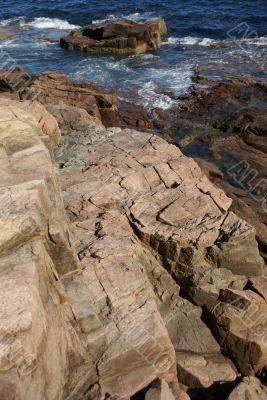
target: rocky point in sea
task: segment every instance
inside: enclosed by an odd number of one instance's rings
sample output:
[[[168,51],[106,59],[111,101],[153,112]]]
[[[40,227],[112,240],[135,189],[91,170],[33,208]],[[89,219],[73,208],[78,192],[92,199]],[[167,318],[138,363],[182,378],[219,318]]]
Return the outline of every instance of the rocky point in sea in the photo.
[[[79,30],[73,31],[67,37],[61,38],[60,43],[61,46],[69,50],[75,50],[83,52],[97,53],[134,54],[144,53],[148,51],[158,50],[162,44],[161,39],[167,32],[165,21],[161,18],[147,22],[139,23],[129,20],[119,20],[111,22],[101,23],[95,23],[84,27]]]
[[[253,227],[246,213],[236,212],[236,199],[229,190],[232,199],[223,192],[223,174],[206,161],[190,158],[179,149],[174,124],[164,129],[166,113],[154,110],[154,121],[149,119],[144,108],[118,102],[117,93],[86,82],[73,83],[62,73],[47,71],[40,75],[33,75],[20,68],[12,71],[4,71],[0,78],[0,162],[1,166],[0,187],[1,208],[0,259],[1,270],[0,289],[1,344],[0,349],[0,400],[161,400],[242,399],[262,400],[266,398],[265,380],[267,364],[267,283],[264,262],[257,241],[261,236],[257,226]],[[266,84],[243,79],[226,82],[214,81],[207,90],[197,92],[169,114],[182,133],[186,130],[186,113],[190,113],[195,131],[207,129],[208,135],[196,135],[202,144],[214,143],[215,151],[228,143],[242,143],[241,149],[253,147],[264,161],[264,138],[262,102],[266,100]],[[227,114],[228,109],[235,111],[239,103],[243,106],[239,113]],[[244,121],[253,131],[240,129]],[[237,144],[230,149],[237,154]],[[21,83],[14,86],[17,75]]]

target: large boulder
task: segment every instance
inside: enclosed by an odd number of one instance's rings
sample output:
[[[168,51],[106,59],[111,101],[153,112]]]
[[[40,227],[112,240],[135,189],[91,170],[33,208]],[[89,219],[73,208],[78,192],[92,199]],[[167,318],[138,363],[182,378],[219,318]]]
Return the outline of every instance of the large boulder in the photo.
[[[68,36],[61,39],[60,43],[62,47],[71,50],[77,50],[83,52],[110,53],[121,54],[130,54],[143,53],[147,51],[156,50],[161,47],[161,37],[168,32],[164,21],[162,18],[144,23],[138,23],[128,20],[120,20],[108,23],[99,23],[86,26],[79,31],[74,31]]]
[[[62,103],[68,106],[81,108],[85,109],[88,113],[95,118],[101,119],[99,108],[101,107],[112,107],[116,102],[116,98],[117,96],[115,92],[106,90],[88,82],[82,82],[79,84],[70,82],[65,74],[47,71],[40,76],[36,78],[30,86],[25,89],[21,96],[24,99],[33,99],[37,100],[43,104],[52,104],[57,105]]]
[[[71,353],[69,329],[71,310],[66,301],[66,294],[59,277],[79,268],[79,261],[70,242],[70,234],[60,193],[57,171],[51,160],[51,151],[59,139],[59,132],[56,121],[51,116],[49,120],[45,109],[39,104],[23,104],[1,99],[0,116],[0,140],[1,144],[0,159],[1,168],[0,191],[1,204],[0,219],[1,230],[0,239],[1,289],[0,313],[1,317],[0,336],[1,340],[0,359],[0,398],[21,400],[26,399],[58,399],[64,397],[63,388],[68,378],[68,358]],[[92,363],[90,368],[90,356],[86,367],[91,370],[92,384],[96,373]],[[78,353],[78,343],[73,351]]]

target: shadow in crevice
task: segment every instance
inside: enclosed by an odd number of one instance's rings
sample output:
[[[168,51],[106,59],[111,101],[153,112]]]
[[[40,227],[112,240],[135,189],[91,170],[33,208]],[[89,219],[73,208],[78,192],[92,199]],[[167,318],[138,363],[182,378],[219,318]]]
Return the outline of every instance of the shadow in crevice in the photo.
[[[150,388],[151,386],[150,384],[149,386],[136,393],[135,395],[131,396],[130,400],[144,400],[147,392]]]
[[[189,395],[191,400],[226,400],[230,394],[236,386],[240,381],[240,377],[238,379],[232,382],[222,382],[224,383],[218,382],[214,383],[211,387],[207,388],[189,389],[188,394]]]

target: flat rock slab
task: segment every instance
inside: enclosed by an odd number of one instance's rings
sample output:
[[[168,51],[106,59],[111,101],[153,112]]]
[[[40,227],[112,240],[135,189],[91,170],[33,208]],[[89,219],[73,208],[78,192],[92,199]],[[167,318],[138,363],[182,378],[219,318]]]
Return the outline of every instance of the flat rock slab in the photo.
[[[138,23],[128,20],[120,20],[109,23],[101,23],[89,25],[84,27],[79,31],[74,31],[68,36],[60,40],[60,45],[69,50],[77,50],[82,52],[103,53],[126,54],[136,54],[154,50],[158,50],[161,46],[161,37],[168,32],[163,18],[143,23]]]

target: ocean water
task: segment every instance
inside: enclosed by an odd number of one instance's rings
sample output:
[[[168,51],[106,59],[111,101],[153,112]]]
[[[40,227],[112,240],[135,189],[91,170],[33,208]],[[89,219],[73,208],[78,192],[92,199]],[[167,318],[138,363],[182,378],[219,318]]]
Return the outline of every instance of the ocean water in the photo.
[[[0,0],[0,26],[13,30],[15,34],[12,38],[0,43],[2,67],[7,59],[37,74],[47,69],[66,72],[71,79],[76,81],[87,79],[118,91],[121,98],[132,100],[149,108],[158,107],[167,108],[179,103],[179,99],[190,92],[194,86],[192,78],[197,68],[208,68],[211,74],[217,76],[234,73],[249,73],[256,76],[266,76],[267,68],[267,0],[198,0],[167,0],[163,1],[153,0],[110,0],[105,2],[98,0],[26,0]],[[61,49],[58,44],[59,38],[66,35],[71,30],[88,23],[125,17],[137,21],[146,21],[160,16],[165,18],[169,34],[164,38],[162,48],[156,52],[125,57],[86,55]]]

